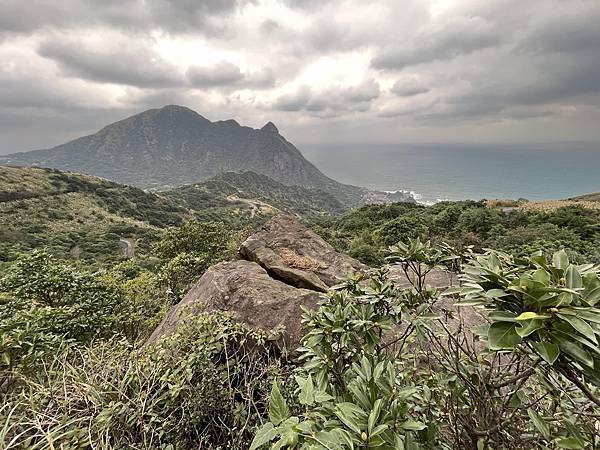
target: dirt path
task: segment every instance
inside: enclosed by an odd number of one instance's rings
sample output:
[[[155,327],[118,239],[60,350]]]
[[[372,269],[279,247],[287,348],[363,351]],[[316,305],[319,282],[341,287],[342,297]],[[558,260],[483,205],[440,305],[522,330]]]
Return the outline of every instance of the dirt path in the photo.
[[[227,196],[227,200],[231,202],[242,202],[248,204],[251,208],[250,214],[250,218],[254,218],[258,211],[261,206],[266,206],[270,208],[274,208],[272,206],[260,201],[256,200],[252,200],[241,198],[231,195]]]
[[[119,242],[124,256],[127,258],[132,258],[135,256],[134,251],[133,241],[131,239],[125,238],[120,238]]]

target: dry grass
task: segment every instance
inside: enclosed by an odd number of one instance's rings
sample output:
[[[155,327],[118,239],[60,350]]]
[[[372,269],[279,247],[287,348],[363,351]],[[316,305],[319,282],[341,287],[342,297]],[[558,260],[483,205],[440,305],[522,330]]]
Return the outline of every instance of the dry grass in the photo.
[[[596,209],[600,210],[600,202],[590,201],[562,200],[547,200],[543,201],[532,201],[522,204],[519,208],[524,211],[531,212],[552,212],[560,208],[571,206],[577,206],[588,209]]]
[[[298,255],[297,253],[292,250],[288,249],[283,249],[279,251],[279,254],[283,259],[286,263],[295,268],[305,270],[315,270],[321,268],[322,266],[320,262],[310,257]]]

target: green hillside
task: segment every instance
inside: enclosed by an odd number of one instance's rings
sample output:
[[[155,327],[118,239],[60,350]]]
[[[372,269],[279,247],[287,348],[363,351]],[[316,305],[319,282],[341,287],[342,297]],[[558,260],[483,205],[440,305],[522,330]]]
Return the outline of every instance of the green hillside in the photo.
[[[568,200],[585,201],[589,201],[600,202],[600,193],[589,193],[591,194],[587,194],[579,196],[570,199]]]
[[[314,189],[284,185],[265,176],[250,172],[221,174],[210,180],[160,193],[151,193],[88,175],[62,172],[54,169],[5,167],[0,165],[0,261],[12,260],[17,254],[37,248],[45,248],[59,258],[84,260],[97,266],[105,262],[114,262],[124,257],[122,239],[133,243],[134,253],[139,256],[148,255],[151,244],[162,235],[164,229],[180,225],[188,220],[221,221],[236,229],[260,224],[277,212],[284,211],[306,218],[323,217],[343,212],[344,206],[330,194]]]
[[[229,215],[235,212],[242,217],[250,218],[256,215],[269,215],[277,211],[285,211],[305,218],[318,217],[341,213],[346,209],[332,194],[316,189],[285,185],[266,176],[249,171],[241,173],[227,172],[216,176],[209,180],[163,192],[162,195],[191,210],[201,219],[222,220],[223,215]]]
[[[538,249],[550,254],[564,247],[579,261],[600,262],[600,210],[573,202],[562,203],[551,208],[525,208],[529,203],[519,208],[508,208],[492,203],[469,201],[441,202],[430,207],[403,203],[388,205],[367,205],[337,217],[323,219],[313,228],[338,249],[370,264],[377,265],[383,263],[383,257],[389,246],[399,241],[417,237],[438,242],[445,241],[460,247],[471,246],[478,251],[490,248],[527,256]]]
[[[119,239],[133,239],[136,251],[143,253],[148,249],[148,244],[155,239],[165,227],[181,225],[185,219],[191,217],[185,209],[159,196],[145,192],[137,188],[122,185],[98,178],[80,174],[64,173],[53,169],[0,167],[0,260],[9,260],[16,254],[36,248],[45,247],[58,257],[82,259],[96,264],[103,261],[119,259],[123,253]]]

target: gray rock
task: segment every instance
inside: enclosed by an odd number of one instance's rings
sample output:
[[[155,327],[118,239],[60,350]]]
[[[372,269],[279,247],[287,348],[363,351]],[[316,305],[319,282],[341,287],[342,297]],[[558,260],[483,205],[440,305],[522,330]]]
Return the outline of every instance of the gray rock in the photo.
[[[315,233],[305,227],[292,217],[287,215],[277,215],[272,219],[257,233],[251,236],[241,245],[240,253],[243,258],[256,262],[266,269],[272,276],[294,286],[324,292],[331,286],[337,284],[339,280],[369,268],[356,260],[338,252]]]
[[[314,307],[322,294],[312,291],[293,287],[270,277],[266,271],[254,262],[240,260],[220,263],[211,267],[196,283],[179,304],[174,306],[152,334],[147,343],[153,343],[161,337],[174,332],[182,318],[181,312],[188,309],[193,314],[216,310],[228,312],[238,321],[248,324],[254,329],[271,330],[281,325],[285,326],[286,330],[283,337],[285,346],[292,349],[297,347],[303,334],[301,327],[301,306]]]

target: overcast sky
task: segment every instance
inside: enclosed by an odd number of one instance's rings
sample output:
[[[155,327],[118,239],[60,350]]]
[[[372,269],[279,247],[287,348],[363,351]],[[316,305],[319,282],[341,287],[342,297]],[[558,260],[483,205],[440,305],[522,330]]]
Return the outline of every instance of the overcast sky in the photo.
[[[273,0],[0,0],[0,153],[49,147],[97,130],[107,124],[146,109],[171,104],[187,105],[211,120],[234,118],[242,124],[259,127],[271,119],[285,136],[298,144],[345,142],[465,142],[600,141],[600,0]]]

